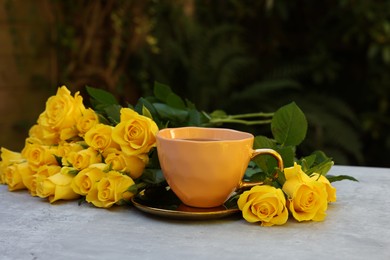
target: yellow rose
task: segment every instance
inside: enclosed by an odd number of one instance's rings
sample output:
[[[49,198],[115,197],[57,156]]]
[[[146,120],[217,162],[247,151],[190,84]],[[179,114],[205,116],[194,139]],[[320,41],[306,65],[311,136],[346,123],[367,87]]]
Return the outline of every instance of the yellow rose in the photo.
[[[80,196],[79,194],[75,193],[71,187],[71,184],[74,177],[71,173],[75,169],[68,167],[63,167],[60,172],[46,178],[44,177],[37,177],[37,184],[36,193],[39,197],[44,198],[48,197],[50,204],[58,200],[69,200],[79,198]]]
[[[149,152],[151,148],[156,146],[156,135],[158,131],[158,128],[155,122],[149,118],[141,115],[129,108],[121,108],[121,116],[120,123],[115,126],[112,137],[114,141],[120,145],[122,151],[128,155],[133,155],[144,154]]]
[[[26,142],[35,143],[46,145],[54,145],[58,143],[60,139],[60,136],[58,132],[46,127],[36,124],[30,128],[29,132],[29,136],[26,141]]]
[[[6,172],[8,171],[7,167],[15,163],[19,163],[19,162],[23,161],[23,158],[21,154],[22,153],[14,152],[3,147],[1,147],[0,164],[0,184],[6,184]]]
[[[287,194],[288,198],[287,205],[293,216],[296,220],[301,221],[311,220],[316,221],[321,221],[325,219],[328,202],[327,201],[328,194],[324,183],[312,179],[304,172],[302,170],[300,165],[294,163],[294,167],[285,168],[284,171],[286,181],[283,186],[283,191]]]
[[[119,145],[115,143],[112,139],[112,133],[113,127],[108,125],[102,124],[97,124],[88,131],[85,135],[85,142],[91,147],[98,151],[103,152],[107,149],[110,148],[119,148]]]
[[[26,186],[24,185],[22,177],[17,167],[18,164],[12,164],[5,168],[4,174],[5,180],[5,182],[8,186],[8,190],[10,191],[14,191],[19,190],[26,189]]]
[[[76,139],[76,140],[79,139],[74,137],[78,137],[79,132],[78,131],[76,127],[69,127],[71,128],[66,128],[61,130],[60,133],[60,141],[68,141]]]
[[[118,204],[121,200],[129,200],[134,194],[127,190],[133,185],[134,185],[134,181],[128,176],[115,171],[109,171],[107,175],[100,180],[89,192],[86,197],[86,201],[92,204],[97,207],[109,208],[116,203]]]
[[[60,142],[58,145],[57,151],[56,155],[59,157],[66,157],[71,153],[80,151],[88,147],[87,146],[84,142]]]
[[[33,180],[35,179],[35,176],[36,172],[32,170],[27,161],[16,165],[16,169],[19,175],[21,176],[24,186],[29,190],[31,189]]]
[[[60,142],[57,149],[56,156],[60,157],[62,165],[67,166],[71,166],[73,163],[73,159],[76,153],[80,151],[85,149],[87,146],[85,143],[81,142]]]
[[[7,167],[11,165],[20,163],[24,161],[25,161],[21,153],[17,152],[14,152],[3,147],[1,147],[1,151],[0,172],[0,184],[6,184],[6,172],[8,171]]]
[[[130,176],[131,178],[135,179],[141,176],[148,161],[149,157],[145,154],[141,155],[134,155],[136,156],[127,155],[119,150],[113,149],[109,149],[105,155],[105,160],[106,164],[110,165],[112,169],[118,171],[123,172]]]
[[[81,117],[77,120],[76,126],[80,136],[84,136],[84,134],[97,124],[99,123],[98,116],[94,110],[90,108],[89,108],[85,110],[84,110]]]
[[[78,119],[82,116],[82,114],[85,109],[82,96],[81,97],[77,91],[73,98],[70,92],[66,87],[67,86],[63,86],[58,88],[56,95],[49,97],[46,103],[46,107],[44,112],[40,114],[38,120],[38,124],[44,127],[44,128],[52,130],[61,134],[61,131],[67,131],[66,129],[72,128],[76,128],[76,124]]]
[[[31,182],[34,177],[35,172],[31,170],[27,161],[23,160],[16,163],[11,163],[5,168],[2,171],[4,170],[3,183],[8,185],[8,189],[11,191],[19,190],[24,189],[29,189]]]
[[[22,155],[26,158],[29,163],[31,168],[36,171],[41,165],[57,165],[58,163],[55,157],[55,155],[57,151],[57,147],[53,146],[42,145],[34,143],[26,143],[26,144],[22,151]]]
[[[2,166],[2,162],[0,162],[0,184],[6,184],[5,171],[6,167],[4,167]]]
[[[3,147],[1,147],[1,157],[2,165],[5,167],[11,164],[18,163],[19,163],[24,160],[24,159],[21,153],[12,151]]]
[[[327,200],[329,202],[335,202],[337,198],[336,195],[336,188],[333,187],[329,181],[325,176],[314,173],[315,174],[311,175],[311,179],[321,182],[325,184],[326,190],[328,195]]]
[[[282,190],[268,185],[262,186],[256,186],[252,187],[249,191],[246,191],[242,194],[240,196],[237,203],[239,208],[242,212],[244,219],[250,222],[261,222],[261,226],[283,225],[287,222],[288,216],[288,210],[286,207],[286,200]]]
[[[102,161],[102,156],[97,151],[90,147],[89,148],[76,152],[73,157],[72,160],[73,167],[77,169],[77,170],[81,170],[86,168],[92,164],[99,163],[103,162]]]
[[[98,164],[94,164],[89,166],[89,167],[82,170],[75,176],[72,182],[71,186],[74,192],[76,193],[84,196],[88,194],[89,192],[93,187],[95,185],[105,176],[105,172],[104,171],[107,167],[107,165],[102,163]]]
[[[37,180],[39,180],[41,181],[51,176],[60,172],[61,170],[61,166],[55,165],[41,165],[37,170],[34,176],[31,181],[31,183],[29,189],[31,195],[33,196],[37,196]]]

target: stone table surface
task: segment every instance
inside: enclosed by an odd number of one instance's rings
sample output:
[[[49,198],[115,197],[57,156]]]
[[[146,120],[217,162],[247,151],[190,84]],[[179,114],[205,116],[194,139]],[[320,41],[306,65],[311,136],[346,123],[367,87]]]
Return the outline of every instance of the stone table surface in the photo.
[[[79,206],[77,201],[68,201],[52,204],[43,199],[30,196],[27,191],[9,192],[5,185],[0,185],[0,259],[163,259],[335,259],[390,259],[390,169],[382,168],[334,166],[329,173],[335,175],[346,174],[356,177],[360,182],[344,180],[333,184],[337,189],[337,202],[329,205],[325,222],[305,222],[299,223],[291,219],[283,226],[264,227],[246,222],[239,214],[215,220],[177,220],[160,217],[141,212],[136,207],[118,207],[110,209],[99,209],[86,204]]]

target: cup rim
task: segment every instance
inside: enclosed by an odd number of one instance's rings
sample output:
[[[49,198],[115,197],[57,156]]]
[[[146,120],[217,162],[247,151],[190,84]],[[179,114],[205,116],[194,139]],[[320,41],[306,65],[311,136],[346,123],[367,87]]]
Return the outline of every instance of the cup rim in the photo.
[[[173,136],[175,131],[181,132],[185,132],[192,129],[196,130],[201,132],[204,131],[219,133],[225,133],[230,134],[230,138],[228,138],[206,141],[208,140],[203,140],[202,143],[206,143],[213,142],[211,143],[222,142],[227,142],[241,141],[255,138],[254,135],[250,133],[233,129],[226,128],[206,127],[188,126],[183,127],[175,127],[160,129],[157,133],[156,138],[158,139],[176,142],[187,142],[200,143],[196,140],[191,140],[183,138],[167,137],[167,132],[173,133]],[[185,138],[191,138],[190,136]]]

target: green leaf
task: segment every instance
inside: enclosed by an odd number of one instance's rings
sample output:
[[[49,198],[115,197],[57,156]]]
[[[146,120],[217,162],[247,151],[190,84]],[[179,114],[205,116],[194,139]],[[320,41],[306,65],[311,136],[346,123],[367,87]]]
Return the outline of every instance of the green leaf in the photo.
[[[141,97],[138,101],[136,105],[135,106],[134,110],[138,112],[139,114],[143,114],[144,107],[148,110],[151,115],[153,119],[153,120],[157,121],[158,114],[156,109],[153,104],[149,99]]]
[[[108,119],[103,115],[101,114],[103,113],[97,113],[98,118],[99,122],[100,123],[109,125],[110,123],[109,119]]]
[[[244,178],[249,179],[247,178],[251,178],[252,175],[260,173],[261,171],[260,169],[254,161],[250,161],[244,175]]]
[[[153,120],[153,117],[149,110],[145,107],[147,106],[142,106],[142,115],[147,117]]]
[[[200,126],[204,120],[201,119],[204,119],[204,115],[200,113],[200,112],[195,109],[190,109],[189,112],[189,118],[188,125],[193,126]]]
[[[325,161],[325,162],[330,160],[332,158],[330,158],[322,151],[317,151],[319,150],[312,152],[312,155],[315,155],[315,163],[317,164],[321,163]]]
[[[334,163],[333,159],[327,156],[324,152],[320,151],[316,151],[311,154],[311,155],[304,157],[297,162],[302,166],[302,169],[306,174],[310,175],[314,173],[317,173],[325,176],[334,164]]]
[[[301,143],[304,139],[306,135],[307,129],[307,122],[306,118],[304,114],[298,106],[293,102],[289,104],[282,107],[276,111],[272,119],[271,126],[271,130],[273,135],[277,142],[284,146],[289,146],[287,145],[295,146]]]
[[[62,157],[55,155],[54,156],[56,161],[58,165],[62,166]]]
[[[331,183],[336,181],[349,180],[358,182],[359,181],[355,178],[351,176],[345,175],[339,175],[337,176],[329,175],[325,177],[331,182]]]
[[[161,169],[145,169],[141,177],[141,180],[146,183],[151,184],[158,184],[164,182],[165,180]]]
[[[120,111],[122,107],[121,106],[116,104],[111,104],[113,105],[106,106],[104,109],[105,114],[106,112],[107,117],[114,126],[120,122]]]
[[[171,88],[167,85],[157,82],[155,82],[154,85],[154,96],[164,102],[168,99],[168,97],[172,92]]]
[[[155,82],[154,89],[154,93],[155,97],[156,97],[168,105],[179,109],[185,109],[186,107],[185,103],[181,97],[180,97],[172,91],[170,87],[161,83]]]
[[[222,110],[216,110],[209,114],[211,117],[212,118],[226,118],[227,116],[226,112]]]
[[[313,165],[316,159],[316,154],[312,154],[310,155],[305,157],[301,159],[299,164],[302,166],[302,170],[305,172]]]
[[[287,146],[281,147],[276,144],[275,140],[268,138],[264,136],[256,136],[254,142],[254,149],[268,148],[273,149],[280,154],[283,160],[284,167],[289,167],[294,164],[295,154],[295,146]],[[253,161],[265,172],[269,174],[273,174],[278,166],[277,161],[273,156],[269,155],[261,155],[254,158],[253,157]]]
[[[237,202],[239,198],[239,194],[237,194],[233,196],[228,199],[224,204],[224,206],[228,209],[233,209],[238,208]]]
[[[86,85],[86,89],[90,97],[94,99],[97,103],[109,105],[118,104],[118,102],[114,96],[111,93],[101,89],[94,88],[87,86]]]
[[[279,147],[275,148],[275,152],[276,150],[281,156],[283,160],[284,167],[290,167],[294,165],[295,151],[295,147],[293,146],[286,146],[284,147]],[[275,166],[273,167],[277,167],[276,160],[273,161],[275,161]]]
[[[130,186],[126,191],[131,192],[133,194],[137,194],[139,190],[137,184],[134,184]]]
[[[69,169],[68,174],[75,176],[79,173],[79,170],[75,169],[74,170],[70,170]]]
[[[283,171],[278,170],[277,179],[277,183],[278,183],[280,187],[278,188],[282,188],[284,184],[286,181],[285,175]]]
[[[186,104],[187,108],[191,109],[196,110],[196,107],[194,103],[187,99],[185,99]]]
[[[167,97],[166,102],[169,106],[171,106],[175,108],[181,109],[185,109],[186,107],[185,103],[184,103],[183,99],[182,99],[177,95],[173,93],[172,93]]]
[[[316,164],[310,168],[305,171],[306,174],[310,175],[313,173],[317,173],[321,175],[326,176],[327,173],[331,168],[334,164],[334,163],[331,158],[327,158],[327,160],[321,162],[317,164]]]
[[[266,180],[270,180],[269,175],[266,173],[260,170],[257,171],[247,175],[245,175],[245,181],[252,182],[265,182]]]
[[[277,168],[277,163],[276,159],[272,156],[267,154],[260,154],[253,158],[252,161],[254,161],[260,169],[268,175],[272,175],[275,171],[276,166]]]
[[[265,136],[256,136],[254,139],[254,146],[253,144],[254,149],[265,148],[274,148],[276,144],[275,141]]]
[[[161,169],[161,168],[158,156],[157,149],[155,146],[154,149],[153,147],[149,153],[149,161],[147,165],[147,169]]]
[[[153,104],[157,111],[160,116],[165,119],[169,121],[184,122],[187,120],[188,115],[188,111],[180,109],[174,108],[166,104],[160,103],[155,103]]]

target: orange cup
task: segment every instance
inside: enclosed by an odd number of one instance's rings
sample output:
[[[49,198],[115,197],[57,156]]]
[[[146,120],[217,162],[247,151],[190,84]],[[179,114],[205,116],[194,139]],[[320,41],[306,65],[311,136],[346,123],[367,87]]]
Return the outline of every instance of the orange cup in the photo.
[[[208,208],[223,205],[226,200],[238,189],[247,186],[259,185],[261,183],[253,183],[243,182],[242,179],[248,166],[250,160],[258,155],[265,154],[273,156],[278,162],[279,169],[283,170],[283,162],[281,156],[275,151],[271,149],[253,149],[254,136],[249,133],[229,129],[217,128],[187,127],[179,128],[168,128],[160,130],[157,135],[157,150],[160,163],[163,174],[169,186],[182,202],[188,206]]]

